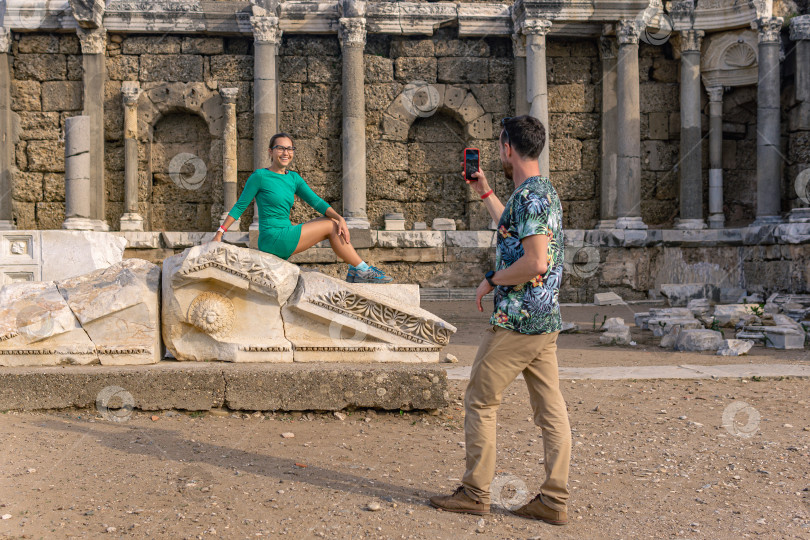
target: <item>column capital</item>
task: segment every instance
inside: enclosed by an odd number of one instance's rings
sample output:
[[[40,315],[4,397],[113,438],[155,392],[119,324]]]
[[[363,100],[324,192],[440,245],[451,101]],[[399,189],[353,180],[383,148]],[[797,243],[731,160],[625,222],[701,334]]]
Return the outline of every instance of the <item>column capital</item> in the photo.
[[[681,52],[700,52],[702,39],[705,34],[705,32],[701,30],[684,30],[680,32],[680,48]]]
[[[521,33],[525,35],[538,35],[545,36],[550,30],[552,23],[550,20],[540,19],[524,19],[521,25]]]
[[[615,37],[606,36],[602,36],[599,40],[599,52],[601,60],[606,60],[613,59],[617,58],[617,43]]]
[[[220,88],[219,91],[223,104],[231,105],[236,103],[237,95],[238,97],[239,88],[235,87],[228,88]]]
[[[512,33],[511,36],[513,47],[513,53],[515,57],[526,57],[526,47],[525,36],[520,33]]]
[[[141,92],[139,83],[135,81],[127,81],[122,83],[122,87],[121,88],[123,105],[126,107],[133,107],[136,105]]]
[[[279,26],[279,21],[278,17],[272,16],[250,16],[250,22],[254,37],[255,43],[269,43],[275,45],[279,45],[281,41],[282,32]]]
[[[77,35],[80,41],[82,53],[85,54],[104,54],[106,47],[106,29],[102,27],[89,29],[78,27],[77,30]]]
[[[784,21],[782,17],[762,17],[751,22],[751,28],[758,31],[758,43],[780,43],[780,34],[783,22]]]
[[[0,53],[9,53],[11,46],[12,38],[10,30],[7,28],[0,27]]]
[[[641,33],[644,27],[644,22],[639,20],[621,20],[617,22],[616,29],[617,39],[619,45],[634,44],[638,44]]]
[[[810,15],[801,15],[791,19],[790,26],[790,39],[794,41],[806,40],[810,40]]]
[[[706,88],[706,90],[710,102],[722,102],[723,94],[724,91],[722,86],[714,86]]]
[[[342,17],[339,19],[338,36],[342,46],[365,46],[366,42],[366,19],[361,17]]]

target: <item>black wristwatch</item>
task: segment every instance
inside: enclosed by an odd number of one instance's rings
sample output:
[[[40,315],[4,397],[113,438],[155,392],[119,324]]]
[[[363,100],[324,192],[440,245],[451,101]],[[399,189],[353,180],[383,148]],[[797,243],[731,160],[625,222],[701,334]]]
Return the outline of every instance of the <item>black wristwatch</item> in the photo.
[[[493,275],[494,277],[495,272],[496,271],[488,271],[485,275],[486,280],[492,287],[496,287],[497,286],[492,280]]]

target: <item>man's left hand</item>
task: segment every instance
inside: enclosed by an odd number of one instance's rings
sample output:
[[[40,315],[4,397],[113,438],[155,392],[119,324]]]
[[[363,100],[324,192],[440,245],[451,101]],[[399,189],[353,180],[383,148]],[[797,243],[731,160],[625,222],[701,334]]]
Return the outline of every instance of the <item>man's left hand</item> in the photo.
[[[493,291],[494,288],[490,285],[485,278],[479,285],[476,291],[476,301],[477,307],[479,312],[483,312],[481,301],[483,297]]]

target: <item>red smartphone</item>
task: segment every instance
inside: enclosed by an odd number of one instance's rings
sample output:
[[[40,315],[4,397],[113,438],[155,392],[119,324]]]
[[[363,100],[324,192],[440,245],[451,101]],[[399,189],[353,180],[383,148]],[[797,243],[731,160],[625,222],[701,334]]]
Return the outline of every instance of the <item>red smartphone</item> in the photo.
[[[472,175],[479,170],[479,150],[476,148],[465,148],[464,153],[465,174],[465,178],[470,181],[478,181]]]

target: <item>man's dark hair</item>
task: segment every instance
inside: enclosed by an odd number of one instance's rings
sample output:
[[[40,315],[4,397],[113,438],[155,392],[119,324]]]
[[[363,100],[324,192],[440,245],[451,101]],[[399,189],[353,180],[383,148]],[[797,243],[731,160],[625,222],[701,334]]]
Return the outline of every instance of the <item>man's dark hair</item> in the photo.
[[[525,158],[536,159],[544,148],[546,140],[546,130],[542,123],[537,119],[528,115],[515,117],[507,118],[502,121],[502,131],[500,137],[500,143],[509,143],[519,155]]]
[[[277,133],[272,136],[269,143],[268,148],[272,148],[275,144],[276,140],[280,138],[289,138],[291,142],[293,140],[292,136],[285,132],[279,132],[281,133]]]

